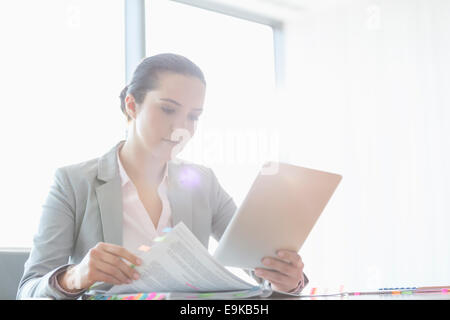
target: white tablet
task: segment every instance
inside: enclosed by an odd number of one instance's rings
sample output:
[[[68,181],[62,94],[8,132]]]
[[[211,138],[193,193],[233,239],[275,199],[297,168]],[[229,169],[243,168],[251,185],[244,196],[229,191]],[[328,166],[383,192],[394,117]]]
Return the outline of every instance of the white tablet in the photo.
[[[242,204],[233,217],[223,235],[214,253],[214,257],[221,263],[226,266],[254,269],[258,267],[264,267],[260,260],[266,256],[276,256],[276,252],[280,249],[299,251],[342,178],[342,175],[276,162],[270,162],[261,169]]]

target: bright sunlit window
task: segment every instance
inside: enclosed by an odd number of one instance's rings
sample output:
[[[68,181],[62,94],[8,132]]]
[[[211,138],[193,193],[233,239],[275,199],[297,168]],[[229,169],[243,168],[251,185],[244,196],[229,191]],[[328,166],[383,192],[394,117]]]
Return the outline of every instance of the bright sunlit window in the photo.
[[[124,31],[124,1],[97,0],[93,1],[83,0],[6,0],[0,2],[0,37],[3,43],[0,64],[0,86],[2,90],[2,123],[0,130],[2,145],[0,192],[2,196],[2,209],[0,215],[0,247],[31,247],[41,213],[42,206],[48,193],[56,168],[98,157],[112,148],[117,141],[125,136],[125,122],[120,109],[118,96],[125,82]]]
[[[278,149],[278,129],[273,124],[273,112],[267,103],[268,98],[275,88],[274,48],[273,31],[271,26],[172,1],[158,0],[146,1],[147,26],[146,30],[147,56],[165,52],[173,52],[186,56],[199,66],[205,74],[207,87],[204,111],[199,121],[196,134],[180,155],[181,158],[205,165],[213,169],[223,187],[230,193],[238,205],[244,198],[258,170],[263,162],[277,157]]]

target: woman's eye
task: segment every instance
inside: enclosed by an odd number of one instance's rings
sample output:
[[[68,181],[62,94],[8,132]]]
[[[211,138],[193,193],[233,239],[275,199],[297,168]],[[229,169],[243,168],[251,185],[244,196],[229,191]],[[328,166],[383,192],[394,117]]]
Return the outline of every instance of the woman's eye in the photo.
[[[162,109],[164,113],[168,114],[172,114],[176,112],[176,110],[172,108],[164,106],[162,106],[161,109]],[[189,120],[193,121],[197,121],[199,119],[199,115],[191,114],[192,115],[188,115]]]
[[[161,107],[161,108],[163,111],[164,112],[168,114],[171,114],[175,112],[175,110],[170,108],[165,107]]]
[[[189,119],[193,121],[197,121],[199,118],[199,116],[195,115],[191,115],[190,114]]]

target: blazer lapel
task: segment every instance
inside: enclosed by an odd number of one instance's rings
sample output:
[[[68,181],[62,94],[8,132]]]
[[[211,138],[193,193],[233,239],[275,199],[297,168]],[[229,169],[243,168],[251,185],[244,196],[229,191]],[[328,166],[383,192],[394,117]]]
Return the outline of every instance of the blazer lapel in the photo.
[[[167,193],[171,208],[172,222],[175,227],[181,220],[186,226],[186,227],[192,231],[192,191],[189,185],[184,177],[185,175],[183,171],[184,166],[180,165],[178,166],[169,161],[168,174],[168,191]]]
[[[123,212],[121,182],[119,172],[116,155],[118,147],[124,141],[121,141],[106,154],[99,159],[98,164],[98,179],[105,182],[96,187],[96,192],[102,223],[104,242],[122,245],[123,241]],[[168,183],[167,194],[171,209],[173,227],[181,221],[192,231],[192,186],[189,182],[190,174],[189,170],[186,166],[174,164],[169,160],[168,167]]]
[[[104,242],[120,245],[122,245],[123,239],[123,215],[120,179],[115,179],[98,186],[96,189],[97,198],[99,206],[103,231]]]
[[[99,206],[102,224],[104,242],[120,245],[122,245],[123,239],[123,218],[122,193],[118,166],[116,156],[117,148],[123,142],[121,141],[106,154],[99,159],[98,164],[98,179],[105,182],[97,187],[96,188],[97,201]]]

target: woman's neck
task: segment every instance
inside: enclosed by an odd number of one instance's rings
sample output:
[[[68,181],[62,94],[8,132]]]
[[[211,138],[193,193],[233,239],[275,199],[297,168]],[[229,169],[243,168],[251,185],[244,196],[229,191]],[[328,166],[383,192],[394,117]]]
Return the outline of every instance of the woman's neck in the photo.
[[[166,164],[167,162],[152,155],[151,151],[144,149],[136,139],[128,138],[119,149],[119,153],[120,160],[127,174],[133,182],[135,184],[141,184],[154,186],[158,186],[163,178]]]

